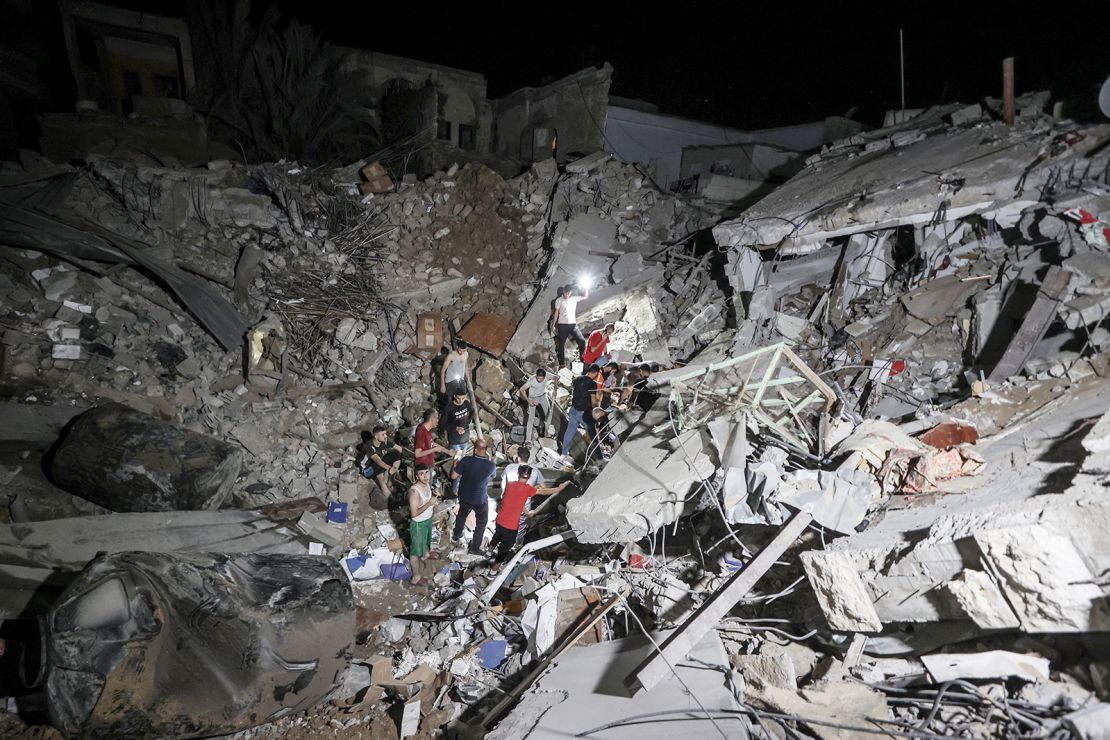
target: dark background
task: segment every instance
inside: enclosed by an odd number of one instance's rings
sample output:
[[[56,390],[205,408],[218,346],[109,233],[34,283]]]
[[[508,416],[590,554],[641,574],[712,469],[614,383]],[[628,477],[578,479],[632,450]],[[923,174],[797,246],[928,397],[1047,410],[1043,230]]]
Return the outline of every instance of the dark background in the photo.
[[[1085,121],[1099,120],[1096,91],[1110,73],[1110,2],[995,4],[936,2],[781,4],[685,2],[675,3],[527,3],[506,1],[444,4],[275,0],[254,0],[256,13],[272,3],[318,28],[335,42],[481,72],[487,76],[489,97],[496,98],[522,86],[543,84],[582,68],[607,61],[614,66],[612,94],[655,102],[663,112],[748,129],[804,122],[854,111],[855,118],[876,126],[885,110],[900,107],[898,28],[904,29],[907,107],[1001,96],[1001,58],[1015,55],[1017,92],[1050,89],[1056,99],[1067,100],[1067,114]],[[34,56],[61,109],[72,110],[73,95],[55,2],[48,0],[0,0],[0,41]],[[129,1],[114,3],[165,14],[184,15],[187,0]]]

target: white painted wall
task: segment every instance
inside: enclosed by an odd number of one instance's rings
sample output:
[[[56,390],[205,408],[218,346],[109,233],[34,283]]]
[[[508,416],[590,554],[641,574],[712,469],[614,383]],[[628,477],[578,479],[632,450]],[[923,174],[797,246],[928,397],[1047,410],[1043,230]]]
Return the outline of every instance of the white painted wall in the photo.
[[[661,114],[630,109],[610,104],[605,121],[604,150],[625,162],[637,163],[654,168],[659,186],[667,188],[680,177],[682,151],[686,146],[727,144],[750,140],[750,133],[734,129]]]

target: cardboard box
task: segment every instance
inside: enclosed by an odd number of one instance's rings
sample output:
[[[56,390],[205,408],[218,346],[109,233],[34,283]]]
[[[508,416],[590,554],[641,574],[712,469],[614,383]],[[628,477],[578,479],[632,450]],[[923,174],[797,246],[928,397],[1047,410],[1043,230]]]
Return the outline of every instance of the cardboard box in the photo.
[[[377,177],[368,181],[359,183],[359,191],[361,195],[374,194],[378,194],[387,192],[392,189],[392,181],[386,174],[385,176]]]
[[[444,337],[444,323],[441,315],[428,313],[416,315],[416,344],[412,351],[417,355],[425,359],[429,359],[437,355],[443,345]]]
[[[375,161],[366,165],[360,169],[360,173],[365,180],[369,181],[382,176],[388,176],[388,173],[380,161]]]

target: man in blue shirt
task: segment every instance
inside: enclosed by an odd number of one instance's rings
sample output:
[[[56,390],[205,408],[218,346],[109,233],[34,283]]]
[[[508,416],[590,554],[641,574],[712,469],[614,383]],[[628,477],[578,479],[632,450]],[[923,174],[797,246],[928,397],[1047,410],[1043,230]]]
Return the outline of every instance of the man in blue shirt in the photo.
[[[496,470],[496,465],[487,455],[488,442],[483,439],[475,440],[473,453],[457,461],[451,473],[451,481],[457,481],[459,503],[451,540],[457,541],[462,537],[468,515],[473,511],[475,515],[475,529],[468,551],[474,555],[481,555],[489,510],[488,485]]]

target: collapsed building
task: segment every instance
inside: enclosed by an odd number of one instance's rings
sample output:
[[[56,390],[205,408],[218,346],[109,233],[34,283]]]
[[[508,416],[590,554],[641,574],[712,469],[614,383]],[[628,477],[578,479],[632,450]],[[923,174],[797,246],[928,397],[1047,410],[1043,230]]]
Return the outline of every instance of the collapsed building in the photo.
[[[1103,737],[1109,723],[1107,468],[1110,274],[1110,125],[1087,127],[1046,115],[1047,94],[1019,97],[1015,124],[1001,123],[998,101],[936,107],[875,131],[852,126],[736,218],[725,204],[660,189],[650,173],[599,150],[565,162],[544,158],[511,179],[478,162],[444,167],[425,179],[384,167],[378,155],[338,168],[287,161],[178,167],[119,150],[73,167],[26,152],[0,171],[0,298],[3,303],[0,568],[5,736],[82,737],[476,737],[631,736],[660,721],[665,732],[733,737]],[[614,404],[610,455],[593,461],[595,442],[571,429],[569,450],[543,436],[529,450],[548,481],[570,482],[533,517],[518,554],[497,573],[451,549],[452,497],[436,505],[432,585],[411,586],[404,553],[408,503],[362,475],[355,459],[364,432],[384,424],[404,448],[436,396],[447,345],[461,338],[471,349],[475,429],[500,467],[527,445],[517,389],[537,368],[550,368],[560,427],[578,366],[557,369],[548,325],[559,286],[591,285],[577,316],[584,330],[613,323],[612,362],[649,365],[634,404]]]

